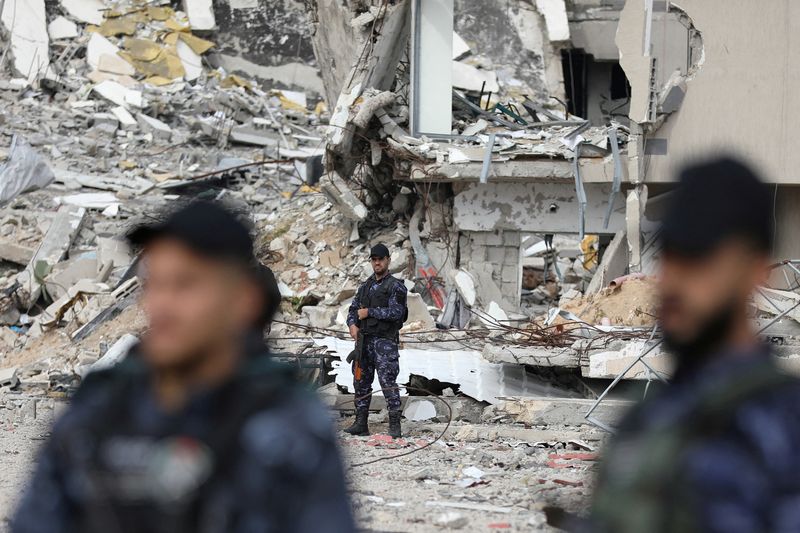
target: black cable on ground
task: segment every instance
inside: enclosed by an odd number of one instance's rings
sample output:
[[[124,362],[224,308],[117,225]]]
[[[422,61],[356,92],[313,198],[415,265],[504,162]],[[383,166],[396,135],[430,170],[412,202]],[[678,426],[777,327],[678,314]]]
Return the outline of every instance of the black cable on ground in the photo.
[[[431,446],[442,438],[448,430],[453,420],[453,412],[452,407],[441,395],[436,395],[425,389],[409,386],[398,385],[400,386],[383,388],[375,390],[368,394],[356,398],[351,401],[357,401],[365,398],[370,397],[379,392],[404,389],[410,391],[424,392],[440,400],[448,408],[448,419],[444,429],[431,441],[423,445],[404,452],[388,456],[378,458],[363,462],[350,465],[352,467],[358,467],[376,463],[381,461],[395,459],[418,452]],[[334,405],[336,407],[350,403],[350,400]]]

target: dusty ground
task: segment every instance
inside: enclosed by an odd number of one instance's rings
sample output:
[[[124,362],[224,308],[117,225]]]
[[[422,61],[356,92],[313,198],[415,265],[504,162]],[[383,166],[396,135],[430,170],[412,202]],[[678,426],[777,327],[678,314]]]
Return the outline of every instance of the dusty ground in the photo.
[[[596,454],[564,443],[553,441],[535,443],[495,435],[499,426],[490,424],[454,424],[442,439],[428,448],[407,456],[362,466],[350,466],[349,471],[354,508],[360,525],[365,531],[384,532],[428,532],[456,530],[475,532],[494,531],[557,531],[545,523],[544,508],[554,506],[579,514],[586,508]],[[405,438],[398,443],[385,436],[386,424],[370,424],[373,434],[369,437],[343,437],[342,447],[347,464],[353,465],[407,451],[431,441],[445,425],[404,422]],[[561,433],[557,427],[538,431],[519,428],[520,432],[551,438]],[[562,428],[564,435],[574,435],[574,428]],[[586,439],[595,439],[597,434],[591,433]],[[482,473],[479,478],[469,478]]]
[[[632,279],[616,287],[608,287],[595,294],[580,297],[562,306],[563,310],[572,312],[585,321],[591,324],[629,326],[653,326],[657,312],[657,295],[656,282],[652,277],[642,279]],[[560,318],[556,323],[564,321]]]
[[[348,469],[352,499],[359,525],[366,532],[428,532],[458,530],[467,532],[516,531],[556,531],[545,524],[544,507],[553,506],[579,513],[586,507],[596,454],[579,446],[558,441],[579,436],[592,447],[598,444],[596,431],[579,431],[574,428],[549,428],[540,430],[497,424],[453,424],[442,439],[428,448],[404,457],[361,466],[356,464],[408,451],[431,441],[445,428],[441,423],[415,423],[404,421],[405,438],[394,442],[385,435],[386,424],[371,422],[371,437],[351,437],[341,432],[342,450]],[[18,425],[5,420],[0,427],[0,533],[5,533],[18,496],[32,468],[36,451],[47,435],[52,418],[52,410],[39,409],[37,418]],[[501,427],[504,431],[544,440],[535,442],[496,434]],[[343,427],[350,422],[347,417],[336,422]]]
[[[32,470],[36,453],[48,435],[53,418],[53,411],[49,409],[38,409],[37,418],[33,419],[27,415],[24,423],[15,425],[10,418],[0,420],[0,533],[5,533],[8,529],[8,522],[14,510],[17,500]],[[2,393],[0,393],[0,403],[2,403]],[[0,409],[0,414],[6,410]]]

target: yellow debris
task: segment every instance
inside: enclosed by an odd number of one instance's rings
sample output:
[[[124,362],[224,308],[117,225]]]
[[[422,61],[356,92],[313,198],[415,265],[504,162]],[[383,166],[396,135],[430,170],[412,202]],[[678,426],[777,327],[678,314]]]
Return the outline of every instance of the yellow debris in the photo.
[[[163,182],[167,180],[175,178],[176,177],[175,173],[158,171],[147,169],[144,174],[149,178],[159,183]]]
[[[164,86],[172,84],[174,80],[159,76],[151,76],[142,81],[148,84],[155,86]]]
[[[282,107],[287,110],[293,110],[305,112],[308,110],[305,107],[296,102],[289,99],[280,91],[276,91],[279,100]]]
[[[144,39],[135,38],[133,39],[126,39],[124,43],[124,47],[128,52],[130,57],[134,60],[147,62],[155,60],[159,55],[161,51],[161,47],[156,43],[152,41]]]
[[[177,32],[170,32],[162,39],[164,43],[171,46],[175,46],[181,33]]]
[[[182,63],[174,50],[161,49],[155,59],[150,61],[144,61],[138,60],[130,53],[122,51],[118,54],[133,65],[137,72],[147,77],[160,77],[172,80],[178,78],[182,78],[185,74],[185,70]]]
[[[242,87],[248,90],[252,90],[252,84],[248,81],[234,74],[230,74],[222,80],[220,84],[222,88],[229,88],[237,86]]]
[[[191,29],[187,22],[185,25],[178,21],[173,18],[169,18],[169,19],[165,21],[165,26],[169,29],[175,31],[183,32],[187,32]]]
[[[162,7],[148,6],[146,12],[148,17],[153,20],[160,21],[166,21],[171,18],[174,14],[174,10],[169,7]]]
[[[314,113],[318,116],[320,116],[327,112],[328,110],[326,103],[323,101],[319,101],[315,107]]]
[[[303,193],[319,193],[321,189],[304,184],[298,190],[298,192]]]
[[[118,164],[119,167],[124,170],[130,170],[135,168],[139,165],[133,161],[129,160],[120,160]]]
[[[217,45],[214,42],[197,37],[190,33],[185,33],[181,32],[177,36],[186,43],[196,54],[201,55]]]
[[[598,257],[599,237],[596,235],[586,235],[580,244],[581,250],[583,254],[583,259],[582,263],[584,268],[588,270],[594,269],[598,263]]]
[[[99,28],[99,33],[105,36],[132,35],[136,32],[138,23],[136,17],[128,16],[120,16],[122,17],[108,18],[103,22]]]

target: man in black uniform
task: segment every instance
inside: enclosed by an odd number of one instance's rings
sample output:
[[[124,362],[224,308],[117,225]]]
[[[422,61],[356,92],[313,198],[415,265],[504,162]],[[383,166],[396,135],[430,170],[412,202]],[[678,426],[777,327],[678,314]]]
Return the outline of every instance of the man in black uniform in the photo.
[[[355,530],[334,433],[328,413],[312,394],[295,384],[286,371],[268,357],[262,332],[277,308],[275,283],[270,271],[256,265],[250,233],[232,214],[214,203],[196,202],[174,213],[164,223],[137,228],[129,237],[133,244],[142,246],[142,304],[150,324],[138,346],[117,367],[88,375],[42,451],[35,474],[10,529],[13,533],[123,532],[151,533],[228,532],[351,532]]]
[[[407,308],[407,289],[403,282],[389,274],[390,252],[384,244],[377,244],[370,250],[370,259],[374,274],[360,286],[350,306],[347,321],[351,335],[356,342],[353,365],[356,415],[354,423],[344,431],[354,435],[369,435],[368,422],[368,409],[370,404],[373,380],[376,372],[386,400],[389,413],[389,435],[396,438],[401,437],[401,407],[399,390],[396,381],[399,371],[399,332],[408,315]]]
[[[616,533],[663,532],[737,532],[800,531],[800,383],[781,371],[768,347],[758,335],[749,317],[751,295],[769,279],[774,219],[772,213],[774,192],[742,164],[729,159],[719,159],[686,168],[672,196],[662,229],[663,252],[659,278],[661,302],[660,324],[665,345],[676,357],[677,367],[671,384],[662,390],[651,394],[623,419],[605,454],[586,531]]]

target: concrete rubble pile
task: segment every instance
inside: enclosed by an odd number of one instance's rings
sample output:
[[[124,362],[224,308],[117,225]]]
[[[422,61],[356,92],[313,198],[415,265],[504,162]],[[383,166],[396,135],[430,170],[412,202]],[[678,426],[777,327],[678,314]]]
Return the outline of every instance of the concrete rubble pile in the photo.
[[[0,383],[0,390],[26,394],[36,390],[58,395],[73,387],[87,371],[118,354],[145,325],[137,305],[136,251],[128,249],[122,237],[132,225],[159,215],[169,206],[195,197],[218,198],[251,219],[257,231],[284,206],[309,206],[328,202],[304,183],[313,181],[322,151],[320,125],[327,120],[325,106],[299,92],[262,88],[255,82],[215,66],[214,24],[203,18],[202,2],[186,2],[181,12],[170,2],[116,2],[63,0],[48,5],[47,12],[36,2],[6,2],[1,22],[12,39],[5,74],[0,81],[0,133],[0,294],[0,375],[11,377]],[[6,19],[4,12],[14,6],[41,9],[37,24]],[[24,65],[30,46],[16,46],[16,38],[42,43],[35,62]]]

